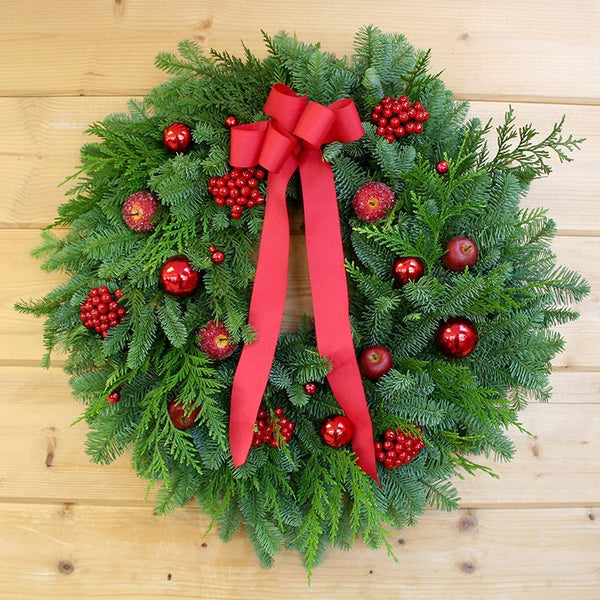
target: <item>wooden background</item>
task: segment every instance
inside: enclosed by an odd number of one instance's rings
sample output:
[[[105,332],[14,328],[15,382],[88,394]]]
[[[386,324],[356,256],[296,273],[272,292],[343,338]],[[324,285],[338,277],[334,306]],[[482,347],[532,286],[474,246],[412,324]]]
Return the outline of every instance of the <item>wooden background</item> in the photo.
[[[2,0],[0,7],[0,275],[0,371],[1,375],[0,466],[0,599],[13,599],[280,598],[333,598],[488,599],[600,598],[600,361],[596,347],[600,332],[600,212],[597,208],[600,158],[600,5],[594,1],[548,2],[544,1],[364,2],[356,0],[268,0],[261,2],[110,0]],[[354,30],[370,22],[405,33],[415,46],[433,48],[433,69],[445,69],[445,80],[458,97],[471,100],[474,115],[499,117],[510,101],[524,123],[531,120],[544,132],[565,112],[569,131],[589,139],[573,165],[558,165],[552,177],[535,183],[527,204],[548,206],[560,229],[555,248],[562,262],[585,273],[592,285],[592,295],[581,305],[582,319],[564,329],[568,348],[554,363],[554,401],[548,405],[532,404],[522,417],[533,437],[513,433],[518,453],[514,463],[497,465],[500,481],[483,476],[459,482],[463,510],[450,514],[428,511],[418,526],[398,533],[394,541],[400,563],[359,546],[349,553],[331,552],[309,587],[297,556],[284,554],[270,572],[260,569],[243,534],[224,546],[213,532],[203,538],[206,520],[191,506],[166,517],[153,517],[151,502],[143,503],[145,484],[130,472],[127,457],[108,467],[93,466],[84,454],[85,426],[70,426],[80,409],[70,396],[59,356],[49,371],[39,369],[41,323],[11,311],[18,297],[38,297],[62,279],[41,273],[28,253],[39,241],[39,229],[52,220],[63,193],[55,187],[75,167],[86,124],[123,108],[128,97],[143,94],[164,78],[153,66],[153,57],[159,50],[173,50],[178,40],[191,37],[208,46],[239,52],[241,39],[262,55],[259,28],[272,33],[284,28],[339,54],[350,51]],[[294,255],[287,322],[291,324],[308,304],[304,260]]]

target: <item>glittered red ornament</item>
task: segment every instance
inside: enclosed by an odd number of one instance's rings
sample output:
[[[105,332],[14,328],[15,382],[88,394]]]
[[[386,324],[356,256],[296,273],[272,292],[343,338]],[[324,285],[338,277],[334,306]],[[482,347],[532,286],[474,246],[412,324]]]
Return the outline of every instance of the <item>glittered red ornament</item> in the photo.
[[[441,324],[436,333],[435,341],[437,346],[443,354],[450,358],[460,358],[465,357],[471,353],[476,347],[478,340],[478,334],[475,325],[467,319],[460,317],[456,317],[448,320]]]
[[[193,269],[187,256],[177,256],[168,260],[163,266],[161,270],[160,277],[162,288],[165,293],[178,297],[185,297],[190,295],[197,289],[199,282],[199,273]]]
[[[393,266],[392,274],[397,284],[404,285],[410,282],[418,281],[424,275],[424,266],[421,260],[415,257],[404,257],[396,259]]]
[[[351,442],[353,434],[353,426],[351,422],[346,416],[339,415],[329,418],[323,425],[320,431],[321,437],[324,443],[332,447],[337,448],[344,446]]]
[[[152,192],[145,190],[141,190],[129,196],[124,203],[122,209],[122,216],[125,223],[131,230],[140,233],[146,233],[154,231],[156,227],[154,220],[155,215],[160,204],[158,196]]]
[[[165,148],[172,153],[185,153],[189,151],[192,141],[192,136],[191,129],[185,123],[176,122],[165,129],[163,133],[163,143]]]
[[[436,170],[439,174],[443,174],[447,173],[449,169],[449,164],[445,161],[439,161],[436,166]]]

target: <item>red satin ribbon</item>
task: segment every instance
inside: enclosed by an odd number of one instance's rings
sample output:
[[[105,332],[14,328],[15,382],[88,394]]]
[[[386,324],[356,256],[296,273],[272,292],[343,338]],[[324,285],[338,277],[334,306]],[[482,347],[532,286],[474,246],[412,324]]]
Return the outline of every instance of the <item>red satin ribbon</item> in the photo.
[[[349,142],[359,139],[364,133],[356,107],[351,99],[341,99],[327,107],[298,96],[290,87],[275,83],[263,108],[270,120],[234,127],[231,131],[230,163],[236,167],[248,167],[260,164],[269,171],[266,208],[256,274],[249,312],[249,322],[257,333],[257,340],[244,346],[233,382],[230,421],[230,441],[234,466],[238,467],[246,461],[253,437],[253,428],[272,364],[283,316],[287,282],[289,245],[289,228],[286,201],[286,187],[294,171],[299,167],[304,203],[306,243],[318,350],[334,365],[327,378],[335,397],[354,426],[353,447],[359,466],[377,481],[372,425],[354,349],[349,320],[348,295],[338,209],[333,173],[329,164],[323,160],[321,145],[332,141]]]

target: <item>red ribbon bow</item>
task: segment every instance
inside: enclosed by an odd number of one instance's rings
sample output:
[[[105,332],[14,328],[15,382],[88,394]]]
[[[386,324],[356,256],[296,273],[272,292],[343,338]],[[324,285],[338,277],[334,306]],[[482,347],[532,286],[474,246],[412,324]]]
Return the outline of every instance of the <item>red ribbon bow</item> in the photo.
[[[274,356],[283,314],[287,284],[289,241],[289,227],[286,202],[286,188],[291,175],[299,166],[304,204],[306,244],[318,350],[333,363],[328,380],[334,395],[355,428],[352,441],[359,466],[377,481],[372,425],[354,349],[349,320],[349,304],[336,193],[332,168],[323,159],[321,146],[332,141],[351,142],[365,134],[355,104],[351,99],[341,99],[328,106],[308,101],[306,96],[299,97],[290,87],[277,83],[272,88],[263,110],[271,120],[233,127],[231,131],[230,163],[235,167],[250,167],[259,164],[269,170],[266,209],[256,274],[249,312],[249,323],[257,333],[257,340],[244,346],[233,382],[230,421],[230,441],[234,467],[245,463],[251,445],[256,417],[267,383]]]

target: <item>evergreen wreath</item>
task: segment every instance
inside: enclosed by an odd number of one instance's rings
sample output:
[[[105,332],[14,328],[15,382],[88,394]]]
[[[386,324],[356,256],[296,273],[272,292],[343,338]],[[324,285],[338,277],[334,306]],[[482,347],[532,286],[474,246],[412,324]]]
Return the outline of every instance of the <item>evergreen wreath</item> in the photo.
[[[341,59],[285,34],[264,37],[269,56],[260,61],[247,48],[243,59],[212,50],[207,57],[195,42],[180,42],[178,55],[161,53],[155,63],[172,77],[129,106],[129,114],[110,115],[87,131],[101,140],[83,146],[74,186],[34,255],[43,260],[43,270],[65,272],[70,278],[39,301],[20,302],[16,309],[46,318],[44,366],[57,346],[68,354],[65,366],[75,396],[86,405],[82,417],[90,428],[86,450],[94,462],[105,464],[129,450],[137,474],[161,485],[156,497],[156,513],[167,513],[195,498],[228,542],[243,523],[262,565],[268,566],[282,549],[299,551],[309,571],[322,560],[329,545],[349,549],[357,537],[373,549],[385,544],[391,531],[414,523],[426,505],[445,510],[457,508],[459,498],[448,478],[490,469],[472,461],[474,454],[509,460],[515,450],[505,432],[509,426],[521,427],[517,416],[529,399],[549,400],[550,361],[564,343],[552,327],[578,318],[570,306],[589,292],[581,275],[557,265],[550,245],[557,228],[544,209],[518,208],[532,181],[550,173],[550,152],[566,162],[582,140],[562,135],[563,118],[544,139],[531,125],[517,128],[512,107],[497,128],[497,148],[487,145],[493,124],[467,118],[468,103],[454,100],[438,75],[428,74],[429,53],[412,49],[403,36],[365,27],[356,35],[354,56]],[[364,134],[358,141],[328,143],[322,151],[335,176],[350,293],[352,329],[374,432],[380,485],[361,470],[350,447],[352,428],[325,381],[332,363],[318,352],[312,320],[305,318],[298,330],[281,333],[247,461],[234,469],[227,432],[231,388],[242,345],[253,342],[248,311],[265,208],[266,174],[262,168],[232,169],[229,163],[230,127],[264,120],[263,104],[276,82],[323,104],[352,97],[363,122]],[[290,207],[301,205],[300,184],[295,174],[286,190]],[[50,228],[69,228],[57,235]]]

